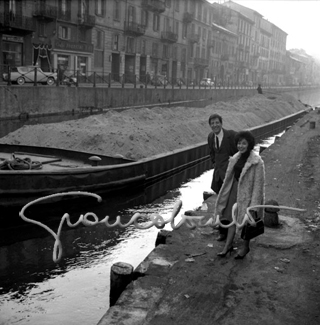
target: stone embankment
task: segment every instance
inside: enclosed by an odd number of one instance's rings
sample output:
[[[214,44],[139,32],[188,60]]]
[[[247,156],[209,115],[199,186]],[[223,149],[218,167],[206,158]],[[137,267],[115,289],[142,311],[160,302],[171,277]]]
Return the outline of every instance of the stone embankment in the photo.
[[[100,321],[98,325],[143,325],[164,324],[168,325],[221,324],[264,324],[269,325],[282,324],[299,325],[304,324],[315,325],[320,323],[320,244],[320,201],[319,196],[320,172],[318,167],[320,163],[320,115],[318,110],[310,112],[289,129],[285,134],[261,154],[266,165],[266,200],[275,199],[280,205],[306,209],[305,213],[283,210],[279,212],[280,227],[264,229],[266,233],[252,240],[250,253],[242,260],[234,260],[234,253],[223,258],[218,257],[217,253],[222,250],[223,244],[216,241],[217,230],[209,228],[196,228],[191,230],[184,224],[181,228],[165,234],[166,243],[157,246],[135,270],[136,275],[140,275],[136,280],[129,284],[114,306],[110,308]],[[206,199],[201,207],[188,213],[198,216],[203,216],[207,219],[212,215],[215,199],[214,195]],[[236,249],[242,244],[238,234],[235,241]]]

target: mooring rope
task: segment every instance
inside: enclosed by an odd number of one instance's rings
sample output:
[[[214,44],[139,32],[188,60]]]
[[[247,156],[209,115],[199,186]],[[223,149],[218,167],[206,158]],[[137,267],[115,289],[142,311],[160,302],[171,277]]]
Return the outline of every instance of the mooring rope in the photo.
[[[163,229],[166,224],[170,223],[171,228],[174,230],[180,228],[185,223],[191,229],[198,227],[214,226],[218,225],[227,228],[235,224],[238,227],[243,227],[247,221],[248,222],[253,225],[255,225],[255,220],[251,215],[249,210],[254,208],[263,207],[283,209],[305,212],[306,210],[282,206],[264,205],[258,205],[247,208],[247,212],[241,224],[236,222],[235,213],[236,205],[233,206],[232,223],[225,225],[221,223],[219,215],[216,216],[216,219],[213,223],[213,218],[209,219],[206,223],[202,223],[205,217],[206,216],[193,216],[181,215],[181,219],[176,226],[173,221],[180,211],[182,206],[182,201],[178,200],[174,206],[170,218],[165,220],[160,214],[153,214],[148,218],[151,220],[143,224],[138,223],[138,219],[145,216],[139,213],[135,213],[127,223],[123,224],[121,222],[120,216],[117,216],[115,222],[111,224],[108,221],[110,216],[107,216],[100,221],[96,214],[89,212],[85,214],[81,214],[79,218],[75,223],[71,223],[70,216],[67,212],[62,217],[56,234],[51,228],[40,222],[29,218],[24,215],[27,208],[34,204],[48,199],[61,197],[64,196],[74,196],[76,195],[91,196],[95,198],[101,203],[102,199],[99,195],[88,192],[74,191],[72,192],[60,193],[54,194],[39,198],[30,202],[23,207],[19,213],[19,215],[24,221],[32,223],[41,227],[48,231],[55,239],[53,250],[53,260],[56,264],[61,260],[63,251],[62,244],[60,238],[63,224],[66,219],[68,227],[76,227],[81,223],[86,226],[91,226],[104,223],[107,227],[111,228],[117,226],[125,228],[133,224],[138,229],[148,229],[154,226],[159,229]],[[94,220],[89,220],[89,218],[93,218]]]

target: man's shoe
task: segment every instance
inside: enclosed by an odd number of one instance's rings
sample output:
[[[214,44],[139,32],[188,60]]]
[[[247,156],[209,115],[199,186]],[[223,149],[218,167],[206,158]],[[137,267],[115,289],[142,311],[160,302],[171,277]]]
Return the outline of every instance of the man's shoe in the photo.
[[[218,238],[217,237],[217,241],[222,241],[226,240],[227,236],[224,234],[220,234]]]

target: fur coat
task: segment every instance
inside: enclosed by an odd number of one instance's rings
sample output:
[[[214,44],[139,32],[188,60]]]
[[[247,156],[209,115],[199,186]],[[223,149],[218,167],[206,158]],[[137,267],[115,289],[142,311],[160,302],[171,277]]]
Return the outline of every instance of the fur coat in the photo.
[[[242,223],[244,217],[248,206],[259,205],[263,205],[265,198],[265,170],[264,163],[261,157],[252,150],[243,168],[239,179],[237,191],[237,222]],[[230,157],[224,181],[216,201],[215,210],[215,215],[219,214],[221,217],[223,211],[227,204],[229,195],[234,177],[234,167],[241,155],[238,151],[234,156]],[[263,208],[257,208],[258,214],[259,217],[263,217]]]

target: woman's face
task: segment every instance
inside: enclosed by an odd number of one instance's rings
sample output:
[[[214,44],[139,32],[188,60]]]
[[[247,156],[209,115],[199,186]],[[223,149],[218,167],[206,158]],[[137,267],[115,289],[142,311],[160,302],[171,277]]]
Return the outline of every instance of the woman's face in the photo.
[[[237,148],[241,154],[245,153],[248,149],[248,141],[244,139],[240,139],[237,144]]]

